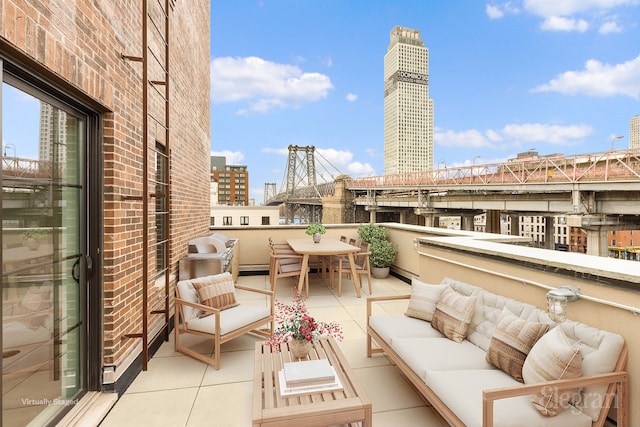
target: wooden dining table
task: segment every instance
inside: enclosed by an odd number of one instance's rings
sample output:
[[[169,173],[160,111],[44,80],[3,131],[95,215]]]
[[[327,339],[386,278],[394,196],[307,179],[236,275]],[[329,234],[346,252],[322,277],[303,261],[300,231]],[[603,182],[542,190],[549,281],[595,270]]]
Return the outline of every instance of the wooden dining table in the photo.
[[[287,242],[295,252],[303,256],[301,267],[303,273],[308,268],[310,256],[330,256],[343,255],[347,257],[349,261],[352,276],[357,296],[361,298],[360,281],[355,266],[354,253],[360,251],[359,247],[341,241],[337,239],[332,239],[324,238],[318,243],[314,243],[313,238],[300,239],[302,238],[292,238],[287,240]],[[298,293],[302,292],[304,285],[305,275],[301,273],[298,285]]]

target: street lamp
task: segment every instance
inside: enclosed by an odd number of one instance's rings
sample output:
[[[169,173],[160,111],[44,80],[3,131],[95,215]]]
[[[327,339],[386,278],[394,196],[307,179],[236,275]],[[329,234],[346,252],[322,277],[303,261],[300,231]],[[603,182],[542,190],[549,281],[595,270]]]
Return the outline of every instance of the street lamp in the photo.
[[[442,164],[444,165],[444,169],[446,169],[447,168],[446,163],[446,161],[444,160],[440,160],[438,164],[438,169],[440,169],[440,165]]]
[[[611,145],[611,151],[615,150],[614,149],[615,140],[617,139],[621,139],[625,137],[623,136],[614,136],[613,138],[612,136]]]
[[[10,148],[13,150],[13,156],[15,159],[16,155],[16,149],[15,145],[11,143],[8,143],[4,145],[3,157],[7,157],[7,149]]]

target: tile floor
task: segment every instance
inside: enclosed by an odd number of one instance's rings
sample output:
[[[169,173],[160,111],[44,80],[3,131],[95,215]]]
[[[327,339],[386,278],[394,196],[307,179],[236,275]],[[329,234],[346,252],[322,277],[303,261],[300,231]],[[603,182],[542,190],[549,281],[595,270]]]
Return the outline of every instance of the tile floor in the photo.
[[[260,338],[246,335],[222,345],[220,370],[173,351],[173,333],[171,339],[163,345],[148,364],[148,370],[138,376],[101,423],[101,427],[114,427],[147,425],[176,427],[181,426],[252,426],[252,385],[254,345]],[[340,345],[373,404],[373,426],[417,426],[438,427],[447,425],[419,396],[384,355],[366,356],[366,291],[357,299],[352,280],[343,280],[343,296],[337,297],[337,289],[328,288],[328,278],[324,279],[315,274],[310,274],[310,292],[307,307],[313,316],[319,320],[338,321],[343,327],[345,337]],[[394,277],[382,280],[373,278],[373,291],[375,295],[409,293],[409,285]],[[287,277],[278,283],[277,299],[290,302],[294,281]],[[268,276],[239,276],[238,283],[247,286],[268,288]],[[393,313],[403,313],[407,302],[394,302],[376,306],[373,309]],[[213,346],[199,338],[186,336],[198,351],[211,354]],[[238,296],[242,303],[263,304],[265,299],[252,297],[246,292],[240,292]],[[365,282],[363,290],[369,290]]]

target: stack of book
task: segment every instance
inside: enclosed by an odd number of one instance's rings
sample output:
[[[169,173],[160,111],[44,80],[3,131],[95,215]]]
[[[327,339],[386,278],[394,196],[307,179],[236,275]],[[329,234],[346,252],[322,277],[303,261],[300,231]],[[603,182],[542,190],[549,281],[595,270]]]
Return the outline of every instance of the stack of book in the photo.
[[[280,395],[287,396],[304,393],[331,391],[338,390],[343,388],[339,378],[336,374],[335,369],[329,363],[327,359],[319,359],[284,363],[283,369],[279,371]]]

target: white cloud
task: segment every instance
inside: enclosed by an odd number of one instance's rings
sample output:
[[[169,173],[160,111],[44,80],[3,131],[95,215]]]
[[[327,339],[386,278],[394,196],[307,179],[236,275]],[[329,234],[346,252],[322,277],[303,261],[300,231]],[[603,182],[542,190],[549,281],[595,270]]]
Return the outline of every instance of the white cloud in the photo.
[[[265,113],[276,108],[295,108],[306,102],[310,102],[325,98],[333,87],[329,77],[321,73],[305,72],[295,65],[279,64],[256,57],[222,57],[211,60],[211,84],[212,102],[217,103],[247,101],[249,106],[239,111],[243,113],[252,111]]]
[[[544,17],[561,16],[570,16],[581,13],[592,11],[596,11],[609,10],[615,7],[637,5],[640,3],[638,0],[525,0],[523,5],[525,10],[533,14]]]
[[[348,93],[345,98],[346,100],[350,102],[354,102],[358,99],[358,95],[353,93]]]
[[[235,151],[235,152],[227,150],[221,151],[211,151],[211,156],[221,156],[226,157],[226,163],[233,165],[241,164],[244,159],[244,154],[240,151]]]
[[[348,165],[347,170],[349,175],[353,177],[358,177],[371,176],[375,174],[375,170],[369,163],[353,162]]]
[[[541,29],[549,31],[563,31],[568,32],[572,31],[583,32],[587,31],[589,27],[589,23],[583,19],[579,19],[567,18],[559,16],[552,16],[546,18],[540,25]]]
[[[640,55],[636,58],[620,64],[611,65],[592,59],[586,62],[584,70],[578,71],[566,71],[547,83],[538,86],[531,91],[535,92],[557,92],[567,94],[584,94],[590,96],[606,97],[620,95],[625,95],[635,99],[640,99]]]
[[[613,21],[607,21],[602,24],[599,29],[599,33],[604,34],[614,33],[618,33],[622,32],[623,28],[617,22]]]
[[[494,5],[491,5],[487,4],[486,7],[486,12],[489,18],[492,19],[499,19],[503,17],[504,16],[504,12],[498,7]]]
[[[528,123],[524,124],[513,124],[507,125],[503,128],[502,133],[506,139],[510,139],[516,142],[537,142],[548,143],[556,145],[567,145],[584,138],[593,132],[592,127],[584,124],[563,126],[535,123]]]
[[[506,14],[515,14],[519,13],[519,9],[513,5],[510,1],[500,4],[487,4],[485,10],[485,11],[490,19],[501,19]]]
[[[473,129],[459,132],[455,132],[450,130],[442,131],[438,129],[434,132],[434,141],[440,145],[451,147],[491,147],[492,145],[480,131]]]
[[[504,149],[508,147],[517,147],[526,142],[536,142],[557,145],[571,145],[591,134],[593,130],[590,126],[583,124],[562,126],[537,123],[527,123],[523,124],[507,124],[500,130],[487,130],[483,132],[476,129],[471,129],[459,132],[437,129],[434,134],[434,138],[438,145],[452,147]],[[494,145],[499,141],[503,141],[501,145]]]

